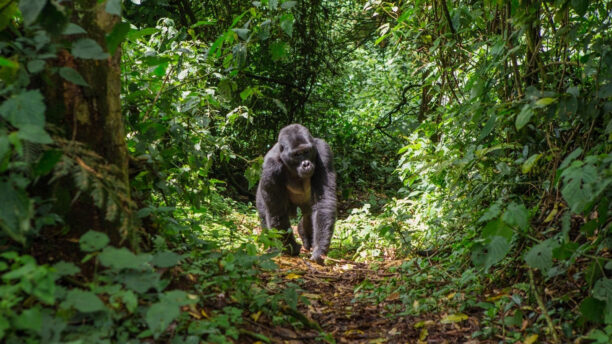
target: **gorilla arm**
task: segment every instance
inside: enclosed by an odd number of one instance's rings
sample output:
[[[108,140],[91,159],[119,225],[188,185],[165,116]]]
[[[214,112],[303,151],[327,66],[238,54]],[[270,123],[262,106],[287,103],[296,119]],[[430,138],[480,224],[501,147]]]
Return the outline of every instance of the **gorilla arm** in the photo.
[[[257,194],[257,207],[262,223],[264,229],[274,228],[282,231],[282,241],[286,252],[292,255],[298,255],[300,250],[300,245],[296,242],[294,237],[290,230],[290,219],[289,221],[290,209],[288,191],[286,187],[286,177],[283,171],[283,164],[279,157],[280,153],[278,142],[265,156],[261,177],[258,187]]]

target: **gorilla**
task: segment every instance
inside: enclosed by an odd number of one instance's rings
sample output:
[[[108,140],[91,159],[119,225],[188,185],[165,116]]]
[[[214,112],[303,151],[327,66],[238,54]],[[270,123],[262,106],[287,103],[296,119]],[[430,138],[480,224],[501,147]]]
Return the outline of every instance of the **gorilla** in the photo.
[[[277,142],[265,155],[261,176],[256,195],[256,204],[263,229],[275,228],[282,231],[283,252],[296,257],[300,251],[300,246],[296,241],[290,227],[290,217],[297,216],[297,206],[301,209],[302,217],[298,227],[298,231],[305,249],[312,250],[311,259],[319,264],[323,263],[322,255],[326,255],[329,248],[336,216],[336,176],[333,165],[333,157],[330,147],[324,140],[313,137],[307,128],[299,124],[292,124],[281,129]]]

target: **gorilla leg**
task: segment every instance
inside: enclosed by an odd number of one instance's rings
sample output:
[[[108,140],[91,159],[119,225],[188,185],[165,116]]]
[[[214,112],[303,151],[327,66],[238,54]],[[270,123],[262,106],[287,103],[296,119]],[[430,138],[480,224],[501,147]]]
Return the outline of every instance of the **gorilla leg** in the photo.
[[[298,226],[298,231],[304,247],[306,250],[310,250],[312,246],[313,238],[312,212],[302,213],[302,218]]]
[[[284,215],[282,216],[269,216],[267,219],[268,227],[278,229],[281,233],[281,240],[283,244],[283,252],[292,256],[298,256],[300,251],[301,246],[296,242],[295,238],[291,229],[290,223],[288,215]]]
[[[322,255],[326,255],[329,249],[335,221],[335,209],[331,209],[321,208],[314,211],[313,216],[314,225],[313,232],[313,250],[311,258],[313,260],[320,264],[323,263]]]

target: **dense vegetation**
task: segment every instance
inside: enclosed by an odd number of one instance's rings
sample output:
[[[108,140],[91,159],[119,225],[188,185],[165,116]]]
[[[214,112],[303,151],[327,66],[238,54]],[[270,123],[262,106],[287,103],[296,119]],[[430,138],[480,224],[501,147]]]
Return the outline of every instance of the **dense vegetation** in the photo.
[[[612,341],[612,235],[610,215],[612,192],[612,1],[566,0],[482,1],[276,0],[249,1],[143,0],[0,0],[0,341],[8,343],[66,342],[79,343],[139,342],[210,343],[275,342],[383,342],[608,343]],[[325,268],[300,258],[278,257],[278,233],[260,231],[253,201],[263,155],[275,141],[280,127],[299,122],[332,145],[338,177],[339,218]]]

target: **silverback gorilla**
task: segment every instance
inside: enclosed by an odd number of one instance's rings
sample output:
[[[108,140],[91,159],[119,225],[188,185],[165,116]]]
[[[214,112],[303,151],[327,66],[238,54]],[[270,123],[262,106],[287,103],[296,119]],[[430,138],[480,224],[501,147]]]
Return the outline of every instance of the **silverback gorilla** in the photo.
[[[321,255],[326,255],[329,248],[336,216],[336,176],[333,165],[333,157],[329,146],[323,139],[313,138],[307,127],[297,124],[291,124],[281,129],[277,142],[267,153],[264,159],[261,177],[256,194],[256,205],[264,229],[273,228],[283,231],[282,239],[285,253],[295,256],[300,253],[300,246],[296,241],[290,229],[290,216],[294,217],[297,213],[297,207],[301,208],[302,216],[298,229],[304,248],[312,251],[311,259],[320,264],[324,263]]]

